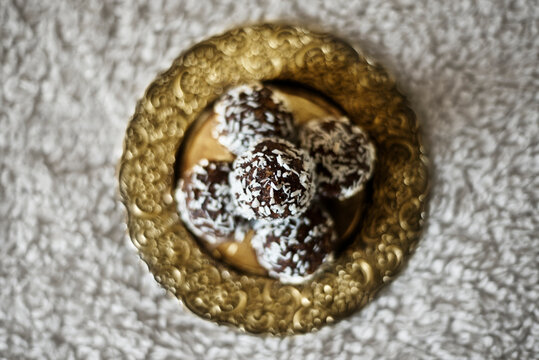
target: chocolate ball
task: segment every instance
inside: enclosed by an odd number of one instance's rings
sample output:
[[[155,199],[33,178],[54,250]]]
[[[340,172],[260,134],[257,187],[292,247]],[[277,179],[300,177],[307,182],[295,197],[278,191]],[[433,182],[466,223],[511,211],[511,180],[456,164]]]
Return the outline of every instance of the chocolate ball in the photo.
[[[214,110],[217,115],[217,124],[212,135],[223,145],[236,155],[243,153],[249,148],[251,143],[266,137],[281,137],[287,139],[293,139],[295,132],[292,115],[286,108],[281,98],[269,88],[257,82],[249,85],[241,85],[228,90],[214,106]]]
[[[216,245],[234,237],[238,240],[244,239],[241,233],[245,226],[234,216],[234,206],[231,196],[228,178],[231,171],[231,164],[224,162],[213,162],[203,159],[192,168],[187,175],[179,181],[175,194],[179,212],[186,226],[198,237],[210,245]]]
[[[300,217],[271,222],[256,222],[254,226],[255,234],[251,240],[251,244],[255,251],[260,265],[267,270],[270,276],[277,278],[284,283],[299,283],[309,278],[320,266],[324,262],[332,258],[337,236],[331,216],[315,204]]]
[[[337,198],[341,200],[351,197],[363,189],[365,183],[372,175],[375,156],[375,149],[365,133],[359,126],[351,124],[347,118],[325,118],[327,119],[310,121],[301,128],[299,138],[301,146],[308,151],[316,164],[316,171],[318,191],[321,195],[330,198]]]
[[[230,176],[232,195],[237,206],[238,213],[247,219],[259,219],[263,220],[284,219],[293,216],[299,216],[309,207],[315,191],[314,178],[314,163],[307,153],[286,140],[275,138],[266,138],[256,143],[246,152],[236,158],[233,164],[233,171]]]

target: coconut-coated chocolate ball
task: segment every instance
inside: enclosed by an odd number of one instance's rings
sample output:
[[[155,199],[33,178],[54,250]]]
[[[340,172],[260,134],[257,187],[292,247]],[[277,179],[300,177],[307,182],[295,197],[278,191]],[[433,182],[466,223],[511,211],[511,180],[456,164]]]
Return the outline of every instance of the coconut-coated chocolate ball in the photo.
[[[283,219],[293,216],[299,216],[309,207],[315,191],[314,176],[314,163],[307,153],[286,140],[275,138],[265,138],[255,144],[246,152],[236,158],[233,164],[233,171],[230,176],[231,191],[239,214],[249,220],[254,219],[264,220]]]
[[[350,123],[347,118],[335,118],[331,117],[320,120],[313,120],[304,125],[300,130],[299,139],[302,148],[308,151],[316,164],[316,171],[318,191],[321,195],[330,198],[337,198],[341,200],[351,197],[363,189],[365,183],[372,175],[375,157],[375,149],[365,132],[358,126]]]
[[[284,103],[284,99],[263,84],[258,82],[250,84],[237,86],[227,91],[215,104],[214,110],[217,115],[217,124],[212,135],[233,153],[239,155],[248,149],[252,143],[266,137],[279,137],[287,139],[293,139],[295,132],[292,115],[287,109]]]
[[[300,217],[271,222],[258,222],[254,224],[255,233],[251,241],[252,246],[255,250],[259,262],[268,272],[270,276],[277,278],[284,283],[299,283],[304,281],[318,269],[322,263],[332,258],[337,236],[331,216],[318,205],[314,205]]]
[[[198,237],[210,245],[216,245],[237,235],[241,240],[242,236],[238,233],[245,227],[234,215],[234,206],[231,196],[228,178],[231,171],[231,164],[224,162],[215,162],[202,159],[179,182],[175,194],[179,212],[186,226]]]

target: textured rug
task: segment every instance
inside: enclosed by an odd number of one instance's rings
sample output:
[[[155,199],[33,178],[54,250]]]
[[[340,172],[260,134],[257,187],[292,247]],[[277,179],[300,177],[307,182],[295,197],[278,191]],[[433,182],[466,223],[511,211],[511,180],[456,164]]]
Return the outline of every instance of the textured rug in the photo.
[[[539,8],[536,1],[331,1],[170,1],[128,2],[7,0],[0,2],[0,295],[0,359],[379,359],[526,359],[539,358],[539,213]],[[400,276],[365,309],[314,334],[285,338],[257,337],[204,321],[190,314],[160,288],[138,258],[126,234],[124,207],[118,201],[115,171],[127,122],[144,90],[157,73],[167,68],[179,53],[197,41],[237,25],[268,20],[280,20],[332,32],[358,45],[390,70],[417,112],[432,166],[432,190],[429,205],[429,217],[419,247]]]

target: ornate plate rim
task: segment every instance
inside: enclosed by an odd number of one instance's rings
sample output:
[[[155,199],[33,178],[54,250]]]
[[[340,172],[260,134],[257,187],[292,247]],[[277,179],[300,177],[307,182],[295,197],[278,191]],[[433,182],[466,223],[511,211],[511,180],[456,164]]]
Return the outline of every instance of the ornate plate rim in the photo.
[[[420,141],[415,115],[384,69],[366,58],[345,42],[327,34],[313,32],[298,26],[263,24],[237,28],[196,44],[177,58],[171,67],[152,82],[139,102],[127,128],[119,171],[120,195],[127,210],[129,234],[140,255],[157,281],[197,315],[219,323],[233,325],[250,332],[280,335],[310,332],[343,317],[367,304],[378,290],[395,275],[417,243],[425,215],[424,209],[428,186],[427,159]],[[273,279],[241,273],[214,259],[201,249],[180,222],[172,196],[175,157],[187,128],[204,108],[222,93],[224,87],[251,80],[290,80],[299,82],[325,93],[340,105],[353,121],[365,127],[378,148],[378,160],[373,179],[372,202],[356,239],[331,266],[315,278],[302,285],[284,285]]]

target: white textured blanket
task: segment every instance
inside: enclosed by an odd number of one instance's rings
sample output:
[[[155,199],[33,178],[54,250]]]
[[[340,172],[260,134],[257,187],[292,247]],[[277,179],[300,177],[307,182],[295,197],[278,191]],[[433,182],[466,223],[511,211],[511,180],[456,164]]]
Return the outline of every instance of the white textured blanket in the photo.
[[[539,358],[539,94],[539,7],[536,0],[492,1],[321,1],[170,1],[127,2],[2,0],[0,10],[0,358],[27,359],[314,359]],[[115,172],[126,124],[144,90],[157,73],[167,68],[180,52],[197,41],[237,25],[267,20],[282,20],[332,32],[360,46],[391,70],[419,117],[433,172],[429,217],[420,245],[401,275],[364,310],[315,334],[284,338],[260,338],[199,319],[184,310],[160,288],[138,258],[125,233],[123,206],[118,202]]]

